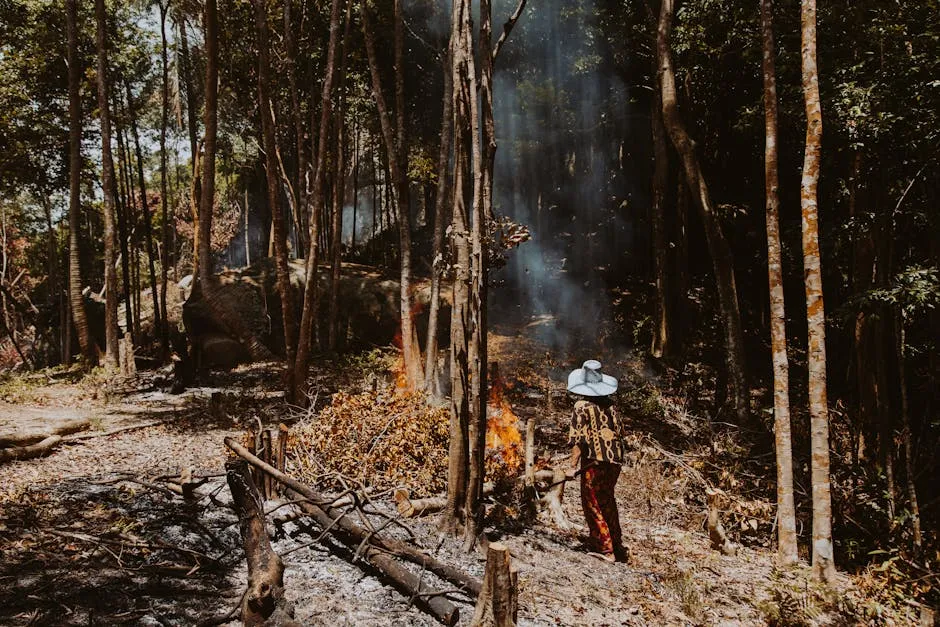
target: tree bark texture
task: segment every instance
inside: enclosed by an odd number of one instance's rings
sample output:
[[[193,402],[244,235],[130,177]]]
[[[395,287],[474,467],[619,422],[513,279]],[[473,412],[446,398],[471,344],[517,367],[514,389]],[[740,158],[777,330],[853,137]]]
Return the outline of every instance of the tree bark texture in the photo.
[[[233,499],[234,509],[238,516],[240,530],[247,562],[248,576],[248,588],[242,602],[241,619],[244,626],[275,625],[299,625],[293,618],[293,609],[285,602],[283,577],[284,565],[281,559],[273,550],[266,530],[263,504],[257,489],[251,478],[248,463],[242,460],[231,460],[226,463],[227,480]]]
[[[217,288],[217,280],[214,274],[211,253],[211,229],[215,196],[215,165],[217,133],[218,70],[217,11],[216,0],[207,0],[205,4],[206,60],[204,124],[205,129],[204,152],[201,160],[202,170],[200,205],[197,218],[198,246],[198,262],[194,287],[190,299],[203,297],[214,318],[219,321],[229,334],[240,342],[254,360],[263,361],[273,359],[273,354],[245,324],[239,315],[226,309]]]
[[[311,286],[316,284],[319,255],[320,216],[324,205],[324,183],[329,134],[328,130],[332,111],[332,91],[335,74],[336,49],[339,37],[341,0],[331,0],[330,33],[322,92],[316,162],[310,208],[308,213],[309,229],[306,265],[306,285]],[[316,294],[317,290],[307,289],[304,293],[303,307],[295,365],[295,384],[297,389],[294,395],[295,402],[306,407],[307,401],[306,375],[308,371],[311,346],[315,336],[317,304]]]
[[[104,214],[104,282],[106,295],[105,320],[106,343],[104,360],[107,367],[116,370],[118,366],[118,333],[117,310],[118,294],[115,267],[115,238],[114,227],[115,205],[114,189],[115,173],[111,147],[111,129],[107,50],[107,19],[104,0],[96,0],[97,88],[102,147],[102,185],[104,200],[103,208]]]
[[[404,74],[402,50],[403,44],[403,20],[401,0],[395,0],[393,13],[394,29],[394,53],[396,61],[394,82],[396,109],[396,127],[393,131],[385,98],[376,53],[375,36],[367,3],[361,3],[362,25],[373,88],[382,136],[385,144],[388,164],[391,176],[394,202],[398,210],[401,275],[400,282],[401,292],[402,348],[405,370],[410,384],[419,388],[423,386],[424,374],[411,301],[411,239],[410,198],[407,168],[407,147],[405,142],[404,113]]]
[[[117,222],[119,249],[117,253],[120,259],[122,288],[125,310],[124,321],[126,330],[132,337],[136,337],[136,328],[133,303],[131,238],[129,234],[128,223],[136,202],[128,167],[129,161],[127,145],[121,124],[115,124],[116,129],[115,133],[118,151],[118,166],[115,178],[117,182],[114,189],[115,205]],[[116,114],[120,112],[116,98],[115,109]]]
[[[339,344],[339,292],[341,276],[343,219],[346,183],[345,120],[347,96],[346,87],[346,58],[351,26],[351,2],[347,2],[344,23],[344,33],[340,47],[339,85],[338,83],[339,98],[335,129],[335,165],[331,215],[331,226],[332,238],[330,244],[330,258],[331,264],[327,340],[329,350],[336,350]]]
[[[449,189],[449,177],[453,127],[453,75],[451,69],[452,50],[449,40],[443,66],[444,93],[442,106],[441,137],[438,159],[438,177],[436,189],[434,215],[431,284],[428,325],[426,340],[425,380],[426,390],[430,397],[437,398],[441,393],[437,364],[438,342],[437,336],[440,307],[440,293],[441,275],[443,271],[443,235],[447,201],[451,198],[448,193]]]
[[[694,144],[687,132],[681,119],[678,107],[674,72],[670,48],[670,38],[673,24],[674,0],[662,0],[657,39],[657,56],[659,63],[659,75],[663,104],[663,118],[668,134],[681,159],[687,183],[700,213],[705,230],[706,239],[713,264],[717,286],[725,339],[726,363],[734,397],[735,412],[739,423],[744,424],[749,419],[749,391],[746,378],[743,339],[731,249],[724,235],[694,148]]]
[[[831,510],[829,456],[829,427],[826,384],[825,320],[818,232],[817,192],[821,152],[822,122],[816,56],[816,0],[801,0],[801,37],[802,83],[807,121],[805,150],[801,184],[802,240],[808,331],[808,360],[809,382],[808,387],[811,439],[811,475],[813,512],[812,559],[814,575],[821,581],[832,583],[835,577],[835,570],[831,530]]]
[[[293,394],[296,390],[294,379],[294,371],[296,327],[293,290],[290,281],[286,235],[283,212],[279,200],[279,185],[275,121],[270,94],[270,74],[269,41],[266,6],[266,0],[255,0],[256,29],[258,40],[258,83],[259,105],[262,122],[262,139],[265,158],[267,200],[272,216],[274,231],[275,259],[277,279],[277,288],[280,298],[287,367],[285,385],[286,401],[294,402]]]
[[[128,114],[135,147],[138,182],[143,217],[144,233],[148,262],[149,281],[154,312],[153,318],[154,322],[153,331],[154,337],[160,338],[158,321],[163,320],[158,294],[158,286],[156,281],[151,214],[149,209],[143,164],[143,160],[136,120],[136,115],[132,101],[132,94],[129,82],[125,82]],[[161,344],[161,353],[164,348]]]
[[[296,172],[293,188],[295,198],[292,204],[294,211],[294,221],[298,258],[304,258],[306,249],[305,216],[306,199],[307,157],[305,136],[298,84],[298,65],[296,61],[297,48],[292,17],[292,8],[293,0],[284,0],[283,18],[284,22],[284,41],[289,90],[291,103],[291,114],[295,137],[296,155]]]
[[[509,548],[501,543],[493,542],[487,548],[487,557],[483,587],[477,602],[474,615],[470,623],[472,627],[515,627],[517,620],[518,606],[517,573],[511,565],[511,558]]]
[[[166,21],[170,0],[166,0],[166,5],[161,1],[160,6],[161,52],[162,78],[161,103],[160,152],[161,191],[162,243],[160,294],[160,310],[162,317],[159,322],[159,334],[163,353],[162,358],[167,359],[170,350],[169,339],[169,327],[167,307],[168,270],[171,260],[169,201],[167,156],[166,145],[169,110],[169,68],[167,48]]]
[[[495,157],[496,145],[492,106],[493,102],[492,86],[493,60],[489,45],[492,40],[491,0],[481,0],[479,6],[479,85],[472,49],[472,18],[463,24],[470,52],[466,76],[469,80],[468,93],[473,94],[479,91],[480,97],[469,100],[471,137],[472,170],[474,183],[471,216],[470,316],[471,331],[468,355],[470,390],[469,396],[470,414],[468,436],[469,448],[466,504],[467,520],[464,538],[464,548],[469,551],[482,532],[485,509],[482,502],[485,473],[484,465],[488,391],[487,304],[488,264],[487,226],[492,214],[493,165]]]
[[[773,6],[772,0],[761,0],[762,47],[763,55],[762,67],[764,91],[765,127],[765,159],[766,223],[768,254],[768,279],[769,283],[771,342],[774,384],[774,425],[777,477],[777,517],[778,543],[777,558],[780,565],[787,566],[798,561],[797,541],[793,487],[792,450],[789,399],[789,388],[785,310],[779,227],[779,186],[777,148],[777,121],[778,113],[775,72],[775,53],[772,16]]]
[[[469,22],[469,2],[458,0],[453,6],[451,29],[451,48],[452,62],[454,170],[452,223],[451,234],[455,259],[455,276],[452,300],[450,346],[450,376],[451,380],[448,479],[448,505],[442,517],[442,529],[455,533],[466,523],[467,513],[465,509],[467,496],[470,407],[469,348],[471,329],[469,304],[470,294],[470,237],[468,225],[467,193],[470,177],[471,158],[469,144],[471,140],[470,112],[469,103],[476,93],[470,90],[468,75],[468,65],[472,47],[467,38],[465,23]]]
[[[652,95],[651,110],[651,124],[654,158],[654,168],[652,182],[651,206],[652,234],[655,286],[655,302],[654,325],[650,352],[654,358],[661,358],[670,351],[670,309],[668,301],[671,285],[668,285],[666,232],[665,225],[666,196],[669,174],[668,149],[663,119],[662,100],[662,93],[657,72],[656,86]]]
[[[83,358],[83,366],[87,368],[96,365],[98,360],[98,349],[92,337],[82,295],[82,283],[80,263],[80,223],[81,201],[80,197],[81,175],[81,137],[82,133],[80,87],[80,83],[82,71],[79,65],[77,47],[78,32],[77,21],[77,0],[66,0],[67,46],[69,93],[69,161],[70,165],[69,226],[69,279],[68,283],[69,303]],[[67,343],[66,350],[71,350]]]

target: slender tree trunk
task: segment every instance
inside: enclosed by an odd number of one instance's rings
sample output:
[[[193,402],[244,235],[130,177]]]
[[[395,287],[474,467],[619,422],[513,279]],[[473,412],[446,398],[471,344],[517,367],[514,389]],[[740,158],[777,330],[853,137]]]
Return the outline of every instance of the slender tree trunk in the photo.
[[[153,328],[154,338],[158,337],[159,322],[162,318],[158,294],[158,287],[156,279],[153,244],[152,223],[148,202],[142,155],[133,104],[132,95],[129,82],[125,82],[127,105],[130,121],[132,136],[134,140],[136,156],[139,192],[141,197],[141,204],[144,227],[144,235],[148,260],[149,282],[151,290],[152,304],[154,309],[153,318]],[[161,344],[161,352],[165,349]]]
[[[279,202],[279,182],[277,156],[275,119],[270,98],[270,76],[269,39],[266,8],[266,0],[254,0],[255,6],[256,28],[258,40],[258,83],[259,105],[262,123],[262,139],[265,161],[268,203],[273,217],[277,283],[277,287],[280,297],[287,368],[285,372],[285,390],[288,402],[294,402],[293,394],[296,390],[294,379],[295,372],[293,366],[296,354],[295,345],[296,327],[293,292],[291,287],[286,235],[283,212]]]
[[[295,367],[295,373],[297,390],[294,395],[295,402],[302,405],[307,403],[306,375],[309,368],[309,359],[316,321],[316,291],[319,258],[320,217],[324,203],[324,181],[327,164],[326,156],[329,136],[328,130],[332,111],[332,90],[335,72],[336,49],[339,37],[341,0],[331,0],[330,34],[321,102],[318,144],[309,218],[308,252],[305,269],[306,279],[302,315]]]
[[[360,142],[360,127],[358,121],[358,117],[354,116],[353,120],[354,134],[354,148],[352,181],[353,183],[353,206],[352,219],[351,242],[351,251],[354,256],[356,253],[356,241],[357,217],[359,206],[359,172],[361,155]]]
[[[207,0],[204,8],[205,34],[205,50],[206,62],[204,96],[204,126],[205,132],[202,162],[202,171],[198,221],[198,257],[197,280],[207,284],[211,283],[214,276],[211,254],[211,231],[214,207],[215,181],[215,168],[217,132],[218,59],[217,24],[217,11],[216,0]]]
[[[453,287],[450,344],[450,371],[451,383],[447,506],[442,513],[441,528],[455,534],[467,520],[466,504],[468,488],[470,399],[469,362],[469,349],[471,326],[469,303],[470,297],[470,238],[466,200],[470,176],[470,140],[471,136],[469,103],[476,93],[470,90],[467,69],[472,48],[465,36],[465,22],[469,21],[470,6],[468,0],[457,0],[453,5],[450,45],[453,99],[453,117],[454,170],[452,223],[451,234],[455,259],[455,275]]]
[[[449,197],[449,166],[453,132],[453,96],[452,51],[449,41],[443,65],[444,91],[442,108],[441,137],[438,160],[438,176],[435,199],[431,282],[428,325],[426,343],[425,380],[427,393],[433,398],[439,397],[441,393],[437,368],[438,360],[438,326],[440,307],[441,280],[443,271],[443,235],[445,219],[445,207]]]
[[[298,66],[296,60],[296,42],[292,20],[292,0],[284,0],[284,41],[287,66],[285,70],[288,76],[292,119],[294,130],[296,146],[296,169],[294,185],[293,219],[295,226],[298,258],[304,258],[306,248],[305,235],[303,226],[306,222],[303,215],[306,204],[306,193],[307,160],[303,122],[298,84]]]
[[[831,507],[829,461],[829,428],[826,383],[825,319],[818,233],[817,191],[821,149],[822,123],[816,57],[816,0],[802,0],[801,17],[802,81],[807,120],[806,139],[801,188],[803,258],[807,309],[808,337],[809,402],[811,429],[811,469],[813,516],[813,541],[812,560],[815,577],[827,583],[833,583],[835,571],[831,531]]]
[[[213,268],[210,245],[215,193],[215,166],[217,134],[218,65],[217,14],[216,0],[205,0],[205,47],[206,59],[204,123],[205,133],[200,199],[198,214],[198,266],[191,299],[201,295],[215,318],[229,334],[243,345],[254,360],[271,360],[273,356],[270,351],[244,323],[238,314],[227,309],[220,299]]]
[[[662,110],[662,94],[657,73],[656,85],[651,102],[651,124],[654,154],[654,169],[652,181],[652,197],[651,208],[653,247],[654,271],[656,290],[656,298],[651,349],[651,355],[656,358],[660,358],[669,353],[671,336],[669,297],[670,289],[667,266],[667,250],[665,230],[665,213],[666,191],[669,175],[668,150]]]
[[[47,283],[48,287],[47,302],[50,311],[56,311],[61,291],[59,276],[56,236],[52,216],[51,202],[47,197],[43,197],[41,203],[43,207],[47,230]],[[60,354],[59,358],[60,362],[64,362],[61,338],[65,328],[60,328],[58,340]],[[50,349],[54,348],[50,342]]]
[[[116,170],[114,196],[116,200],[117,226],[119,242],[119,254],[121,269],[121,278],[125,308],[125,324],[126,330],[136,344],[136,330],[134,316],[133,298],[134,294],[131,283],[132,275],[131,236],[129,224],[133,213],[135,198],[129,171],[129,159],[126,140],[120,123],[120,118],[116,118],[115,131],[118,150],[118,166]],[[121,112],[117,102],[115,102],[115,112]]]
[[[778,113],[775,71],[775,53],[772,16],[772,0],[761,0],[761,8],[765,126],[765,161],[766,217],[771,338],[774,381],[774,425],[777,471],[777,492],[778,564],[788,566],[798,561],[793,482],[791,429],[790,420],[786,323],[779,228],[779,190],[777,144],[777,121]]]
[[[169,329],[167,305],[168,267],[171,259],[170,248],[170,227],[167,162],[167,149],[166,145],[169,107],[169,68],[167,48],[166,19],[169,7],[169,0],[160,1],[161,52],[162,72],[161,109],[160,150],[161,158],[160,162],[161,180],[162,253],[161,264],[159,337],[162,350],[161,359],[166,360],[169,354]],[[154,325],[157,321],[155,316]]]
[[[337,349],[339,341],[339,298],[341,271],[341,261],[344,204],[345,198],[345,173],[346,169],[345,148],[345,117],[347,97],[346,90],[346,49],[350,39],[351,23],[351,2],[347,2],[346,7],[344,33],[340,47],[339,90],[339,100],[335,125],[335,140],[334,181],[332,198],[331,229],[332,233],[330,254],[331,264],[329,306],[327,331],[328,335],[328,348],[332,351]]]
[[[95,0],[97,32],[97,69],[98,99],[102,147],[102,184],[104,200],[104,279],[106,295],[105,322],[106,343],[105,358],[105,365],[112,370],[117,370],[119,345],[118,340],[117,306],[118,299],[115,269],[115,246],[114,217],[115,213],[114,182],[115,172],[111,149],[111,133],[107,49],[107,22],[104,0]]]
[[[902,432],[902,438],[905,452],[904,457],[906,481],[906,485],[911,513],[911,525],[914,543],[917,553],[922,550],[922,535],[920,514],[915,482],[912,442],[908,401],[906,366],[906,318],[903,308],[899,307],[895,315],[900,396]]]
[[[200,161],[200,146],[198,138],[197,106],[196,82],[193,76],[193,69],[189,51],[185,12],[180,9],[179,24],[180,60],[186,97],[187,127],[190,144],[190,151],[193,182],[192,181],[190,204],[193,221],[193,274],[198,275],[199,253],[199,240],[198,215],[201,204],[200,196],[202,187]]]
[[[402,347],[405,368],[410,384],[419,387],[423,387],[424,373],[411,304],[411,249],[409,184],[407,174],[407,149],[405,141],[403,92],[404,88],[403,47],[403,20],[401,0],[394,0],[394,35],[396,128],[393,134],[382,86],[375,47],[375,39],[368,7],[364,2],[361,6],[362,25],[372,80],[373,92],[377,107],[380,125],[386,148],[387,159],[393,185],[394,198],[398,211],[400,250],[400,296]]]
[[[687,182],[700,213],[705,228],[706,238],[713,263],[719,297],[725,340],[727,368],[732,388],[737,419],[741,425],[749,419],[749,392],[746,375],[742,329],[736,289],[731,249],[723,233],[694,149],[694,145],[683,124],[678,110],[674,72],[669,44],[674,14],[674,0],[662,0],[657,39],[657,54],[659,61],[659,77],[662,93],[664,122],[669,135],[682,161]]]
[[[480,0],[479,53],[479,98],[470,98],[471,151],[473,160],[474,193],[471,214],[471,262],[470,307],[471,333],[469,346],[470,416],[468,435],[469,447],[468,483],[465,509],[467,516],[464,538],[464,550],[471,550],[482,531],[485,509],[482,503],[485,470],[484,466],[485,440],[487,425],[488,372],[487,329],[487,290],[488,272],[487,223],[492,217],[493,166],[496,148],[492,90],[493,58],[489,48],[492,37],[490,0]],[[477,91],[475,63],[471,52],[468,63],[469,93],[474,95]],[[465,39],[472,43],[472,21],[464,22]]]

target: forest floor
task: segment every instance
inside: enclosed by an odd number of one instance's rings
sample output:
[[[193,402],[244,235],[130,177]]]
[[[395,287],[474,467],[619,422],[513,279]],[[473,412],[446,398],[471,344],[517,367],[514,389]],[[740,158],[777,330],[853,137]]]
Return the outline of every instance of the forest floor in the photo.
[[[209,376],[209,384],[174,396],[161,391],[159,376],[150,372],[130,381],[77,380],[66,373],[38,373],[8,378],[0,388],[0,433],[45,428],[61,420],[85,416],[100,433],[119,427],[142,427],[62,445],[46,457],[0,465],[0,625],[167,625],[226,624],[244,589],[247,569],[224,475],[224,436],[238,436],[258,420],[267,426],[304,418],[286,410],[278,395],[274,364],[257,364]],[[561,533],[546,523],[494,516],[487,528],[488,537],[508,545],[520,575],[519,625],[608,625],[917,624],[916,607],[889,608],[871,594],[871,576],[840,576],[835,592],[824,592],[811,584],[807,565],[784,571],[776,569],[769,541],[745,541],[734,556],[711,550],[704,523],[701,459],[681,448],[679,434],[705,427],[693,414],[674,407],[654,423],[627,415],[633,449],[619,481],[617,493],[624,536],[633,558],[629,564],[603,562],[586,553],[578,533]],[[318,531],[296,521],[272,527],[275,551],[284,555],[286,593],[303,625],[436,625],[373,571],[352,564],[345,548],[328,540],[310,545]],[[536,443],[545,459],[562,456],[571,401],[563,393],[564,375],[582,359],[552,354],[533,334],[499,333],[491,334],[490,358],[499,362],[517,416],[539,418]],[[378,373],[364,374],[363,360],[339,360],[316,372],[317,408],[326,407],[333,393],[376,391]],[[485,552],[462,553],[457,540],[439,537],[435,517],[404,520],[417,542],[442,560],[480,577]],[[613,350],[599,356],[624,385],[655,390],[656,378],[641,361]],[[725,524],[749,532],[771,529],[758,512],[767,504],[739,501]],[[189,468],[207,480],[188,501],[167,489],[165,481]],[[567,485],[563,507],[571,521],[582,521],[577,484]],[[454,593],[464,626],[474,612],[468,599]],[[374,506],[389,514],[396,512],[393,503],[376,497]]]

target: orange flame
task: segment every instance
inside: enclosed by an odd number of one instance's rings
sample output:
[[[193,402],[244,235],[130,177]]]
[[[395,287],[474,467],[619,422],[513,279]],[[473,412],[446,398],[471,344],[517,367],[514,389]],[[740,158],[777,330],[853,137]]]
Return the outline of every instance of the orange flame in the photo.
[[[404,356],[400,356],[392,370],[395,377],[395,388],[396,392],[410,392],[414,390],[414,386],[405,367]],[[410,309],[410,317],[412,321],[423,312],[426,306],[424,302],[414,301]],[[402,324],[400,322],[397,330],[392,340],[392,345],[399,349],[403,349],[403,339]]]
[[[492,373],[488,401],[490,408],[487,424],[486,441],[486,448],[498,451],[507,470],[511,473],[517,472],[523,462],[523,451],[522,436],[517,426],[519,419],[513,412],[511,405],[505,394],[506,386],[495,367]]]

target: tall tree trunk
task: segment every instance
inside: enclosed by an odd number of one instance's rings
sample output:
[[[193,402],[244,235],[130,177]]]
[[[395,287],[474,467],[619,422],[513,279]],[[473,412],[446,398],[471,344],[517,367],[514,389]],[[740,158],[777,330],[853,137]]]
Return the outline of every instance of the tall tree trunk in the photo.
[[[651,101],[651,125],[654,154],[654,169],[652,181],[652,198],[651,207],[654,271],[656,291],[653,335],[650,352],[653,357],[660,358],[669,353],[671,336],[669,296],[671,287],[668,283],[667,252],[665,229],[665,212],[666,192],[669,176],[668,149],[662,111],[662,94],[657,72],[656,84]]]
[[[906,484],[911,514],[911,526],[915,548],[918,553],[922,550],[922,535],[920,514],[915,482],[912,442],[908,401],[906,366],[906,318],[903,307],[899,306],[895,314],[895,318],[900,397],[900,403]]]
[[[51,203],[48,197],[43,197],[41,203],[43,207],[47,230],[47,278],[48,292],[46,300],[50,311],[56,311],[61,291],[57,254],[57,242],[53,220]],[[58,341],[60,362],[64,362],[61,339],[64,327],[59,329]],[[50,349],[54,348],[50,342]]]
[[[309,226],[308,247],[305,269],[307,290],[305,289],[295,368],[295,383],[297,390],[294,395],[295,402],[305,406],[307,402],[306,376],[309,368],[309,359],[316,321],[316,292],[319,252],[320,217],[324,203],[324,183],[328,142],[329,135],[328,131],[332,109],[332,90],[335,72],[336,50],[339,36],[341,0],[331,0],[330,34],[322,92],[318,138],[311,205],[308,214]]]
[[[297,254],[298,258],[304,258],[306,247],[304,228],[306,222],[303,215],[306,204],[306,193],[307,160],[303,122],[298,84],[298,68],[296,60],[296,42],[292,20],[292,8],[293,0],[284,0],[283,20],[284,24],[284,41],[287,66],[285,70],[288,76],[292,119],[294,128],[296,151],[296,170],[293,188],[294,194],[294,214],[293,218],[296,232]]]
[[[80,263],[80,226],[81,145],[82,125],[80,91],[80,82],[83,71],[79,64],[77,48],[78,31],[77,22],[77,0],[66,0],[67,48],[69,92],[69,149],[70,171],[69,222],[69,303],[83,358],[83,367],[90,368],[98,363],[98,350],[92,337],[82,295],[82,283]]]
[[[216,0],[206,0],[204,12],[205,46],[206,61],[204,93],[204,126],[205,132],[203,149],[201,186],[197,229],[198,235],[198,254],[197,281],[210,285],[214,277],[211,253],[211,234],[214,206],[215,182],[215,167],[217,136],[218,59],[217,22],[217,7]]]
[[[430,397],[437,398],[441,393],[437,366],[438,362],[438,326],[440,307],[440,294],[443,269],[443,237],[446,203],[450,197],[448,193],[449,166],[453,132],[453,96],[452,51],[449,41],[443,63],[444,91],[442,107],[441,136],[438,160],[438,177],[436,189],[434,214],[431,285],[429,303],[429,313],[426,343],[425,380],[426,390]]]
[[[286,233],[283,211],[279,202],[279,184],[275,120],[270,95],[270,74],[269,41],[266,6],[266,0],[254,0],[258,46],[258,83],[259,105],[262,123],[262,140],[265,157],[266,178],[268,202],[273,219],[277,282],[277,288],[280,296],[287,367],[285,373],[285,391],[288,402],[294,402],[293,394],[297,390],[294,382],[295,372],[293,366],[296,354],[295,346],[296,328],[293,292],[290,281]]]
[[[341,261],[343,222],[343,213],[345,197],[345,172],[346,168],[345,149],[345,115],[347,98],[346,87],[346,50],[350,39],[351,21],[351,1],[346,6],[344,33],[340,47],[339,90],[339,100],[335,125],[335,140],[334,181],[332,198],[330,258],[331,265],[328,322],[327,329],[329,350],[336,350],[339,342],[339,298],[341,271]]]
[[[410,384],[419,387],[423,387],[424,373],[411,304],[411,247],[409,185],[407,173],[407,148],[405,142],[404,109],[403,26],[403,20],[401,0],[394,0],[394,42],[395,76],[396,128],[393,132],[383,91],[375,47],[375,38],[366,2],[361,5],[362,25],[372,80],[372,86],[393,185],[393,195],[398,211],[400,250],[400,300],[402,335],[402,349],[405,368]]]
[[[194,288],[190,298],[203,296],[213,316],[231,336],[238,340],[254,360],[271,360],[273,356],[270,351],[250,330],[243,322],[238,314],[227,309],[219,298],[217,279],[214,274],[210,247],[215,191],[215,165],[217,134],[218,67],[217,12],[216,0],[205,0],[205,40],[206,64],[204,125],[205,129],[204,152],[202,159],[202,185],[198,215],[198,264]]]
[[[772,0],[761,0],[762,48],[763,55],[762,68],[764,89],[766,218],[771,339],[774,382],[774,424],[777,476],[777,494],[778,562],[782,567],[798,562],[798,555],[793,488],[792,450],[790,417],[786,325],[779,227],[779,189],[777,143],[778,112],[775,71],[775,53],[772,15]]]
[[[162,0],[159,5],[160,13],[162,75],[161,104],[160,153],[161,189],[162,247],[160,293],[160,306],[159,335],[162,349],[161,360],[168,357],[170,348],[167,304],[168,268],[171,260],[170,247],[170,239],[168,183],[166,141],[167,135],[169,104],[169,68],[167,48],[166,19],[169,7],[169,0],[165,4]],[[154,324],[158,322],[155,317]]]
[[[468,436],[470,416],[469,348],[471,328],[469,303],[470,297],[470,239],[466,201],[470,175],[471,160],[469,143],[471,136],[469,103],[476,93],[470,90],[467,67],[472,50],[471,42],[465,38],[465,22],[470,21],[468,0],[457,0],[453,5],[450,45],[453,99],[453,120],[454,168],[452,222],[451,234],[455,259],[455,275],[453,287],[450,341],[450,372],[451,384],[447,505],[442,514],[441,527],[445,532],[456,533],[467,521],[466,505],[469,443]]]
[[[467,551],[473,548],[477,538],[482,532],[484,516],[483,496],[485,444],[487,423],[488,377],[487,324],[487,294],[488,268],[487,225],[492,216],[493,167],[496,149],[495,130],[493,115],[493,58],[490,48],[492,37],[491,0],[480,0],[479,53],[479,98],[470,98],[471,151],[473,158],[474,193],[471,214],[471,254],[470,317],[472,330],[469,345],[470,417],[468,434],[469,448],[468,484],[466,502],[467,524],[465,528],[464,547]],[[469,94],[477,93],[475,62],[471,53],[468,64]],[[467,41],[472,41],[472,23],[468,20],[464,25]]]
[[[732,388],[736,415],[740,425],[749,420],[749,392],[746,375],[742,329],[738,304],[731,249],[724,235],[692,142],[683,124],[678,110],[675,80],[669,42],[672,29],[674,10],[674,0],[662,0],[657,39],[657,57],[659,61],[659,78],[662,92],[664,124],[682,162],[687,182],[700,213],[705,229],[707,243],[712,259],[718,291],[725,339],[727,369]]]
[[[134,316],[133,298],[134,294],[131,283],[132,274],[131,269],[132,258],[131,254],[132,238],[129,225],[133,211],[135,200],[129,170],[129,157],[124,134],[118,117],[115,121],[115,133],[118,150],[118,165],[115,178],[117,182],[114,191],[114,196],[116,200],[117,224],[119,243],[119,249],[118,254],[120,259],[122,288],[125,308],[125,314],[124,318],[126,330],[136,344],[136,330]],[[120,112],[116,97],[115,112]]]
[[[115,213],[114,182],[115,173],[111,149],[111,133],[107,49],[107,22],[104,0],[95,0],[97,32],[97,70],[98,100],[102,147],[102,184],[104,201],[104,280],[106,295],[105,322],[106,345],[104,362],[107,367],[117,371],[119,346],[118,341],[117,305],[118,299],[115,269],[115,246],[114,217]]]
[[[159,337],[158,331],[159,323],[162,317],[158,295],[158,288],[156,277],[153,245],[152,222],[148,202],[142,155],[136,121],[136,115],[133,104],[132,95],[129,82],[125,82],[127,105],[130,121],[132,136],[134,140],[139,188],[144,226],[144,235],[148,260],[149,283],[151,290],[152,304],[154,309],[153,318],[153,333],[155,338]],[[165,348],[161,346],[161,352]]]
[[[185,11],[181,9],[179,13],[179,27],[180,61],[184,86],[186,95],[187,129],[190,142],[191,165],[193,179],[191,190],[190,206],[193,220],[193,275],[198,274],[199,252],[199,240],[198,215],[201,204],[200,196],[202,187],[200,163],[200,146],[198,138],[197,105],[196,83],[193,73],[193,66],[189,51],[188,36],[186,29],[186,22]]]
[[[802,0],[801,15],[802,83],[807,121],[805,150],[801,185],[802,237],[808,332],[808,360],[809,382],[808,388],[811,430],[811,470],[813,517],[813,543],[812,558],[814,575],[823,582],[832,583],[835,577],[835,571],[831,531],[831,507],[829,461],[829,431],[826,380],[825,320],[818,232],[817,190],[820,164],[822,124],[816,57],[816,0]]]

